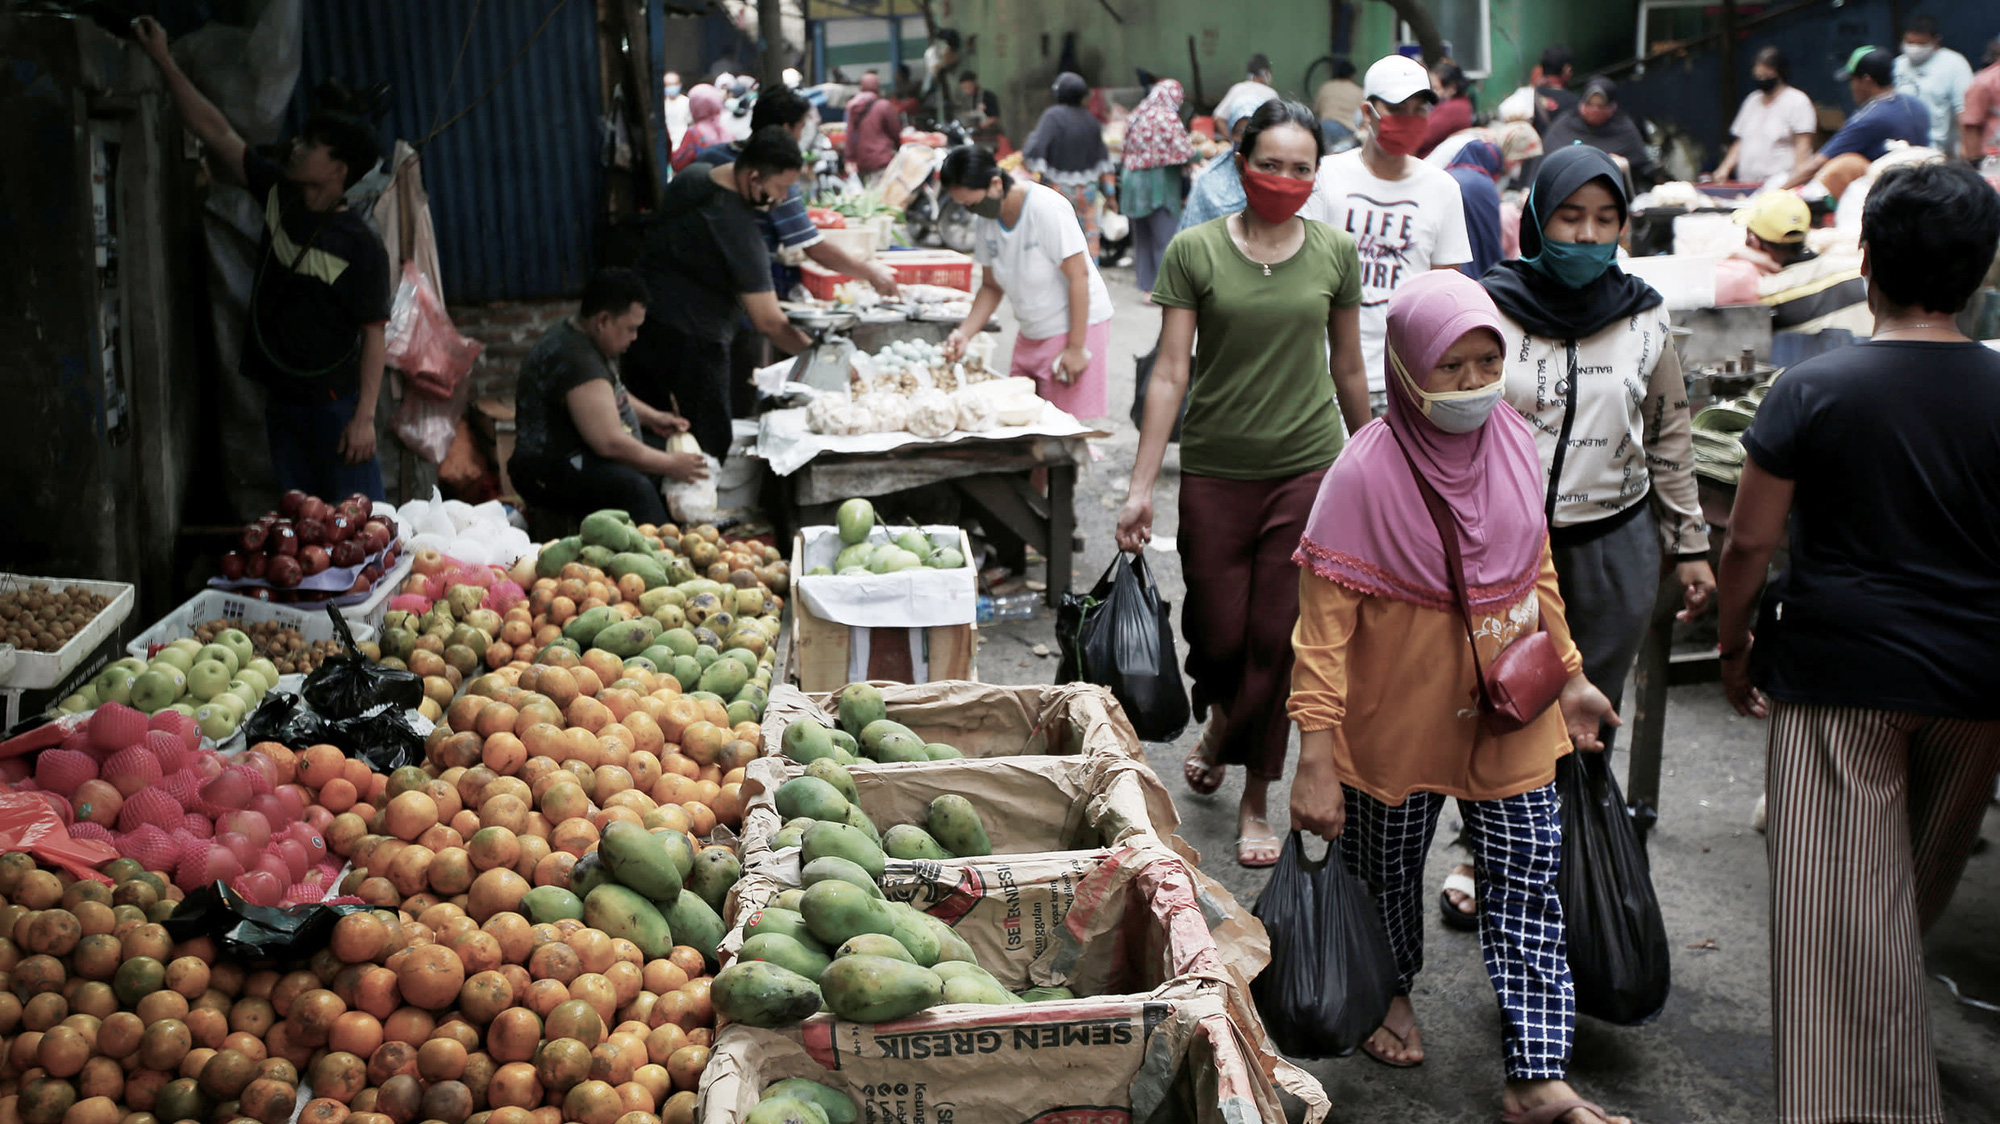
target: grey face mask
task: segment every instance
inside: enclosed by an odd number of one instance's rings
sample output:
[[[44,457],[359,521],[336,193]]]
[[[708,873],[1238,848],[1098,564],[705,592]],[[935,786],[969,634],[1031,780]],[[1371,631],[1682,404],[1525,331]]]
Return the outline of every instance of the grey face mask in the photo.
[[[996,219],[1000,217],[1004,201],[1004,197],[986,197],[967,208],[974,214],[983,218]]]
[[[1501,400],[1503,387],[1497,382],[1473,396],[1431,399],[1424,413],[1431,423],[1444,432],[1454,434],[1470,433],[1483,426]]]

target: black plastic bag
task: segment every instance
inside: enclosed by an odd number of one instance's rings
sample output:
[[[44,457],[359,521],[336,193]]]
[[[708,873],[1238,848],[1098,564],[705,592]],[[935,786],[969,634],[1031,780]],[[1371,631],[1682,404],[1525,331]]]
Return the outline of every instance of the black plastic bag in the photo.
[[[364,905],[299,905],[280,908],[252,904],[220,880],[189,893],[163,925],[175,943],[205,936],[216,938],[223,956],[235,960],[305,960],[328,945],[335,922],[346,914],[371,908]]]
[[[1065,594],[1058,612],[1057,633],[1062,656],[1058,682],[1086,681],[1109,687],[1126,712],[1141,740],[1172,741],[1186,727],[1191,709],[1176,658],[1169,604],[1161,599],[1142,556],[1121,553],[1088,595]]]
[[[328,743],[327,723],[297,695],[285,692],[272,691],[244,722],[243,731],[248,745],[274,741],[299,751],[314,744]]]
[[[1579,1013],[1616,1025],[1636,1025],[1654,1019],[1665,1006],[1671,983],[1671,956],[1660,908],[1651,881],[1647,857],[1604,752],[1573,752],[1558,761],[1556,783],[1561,802],[1562,854],[1556,885],[1565,918],[1569,962]]]
[[[1351,1055],[1381,1024],[1396,994],[1398,970],[1381,915],[1366,886],[1348,871],[1332,850],[1316,864],[1305,856],[1302,833],[1293,831],[1252,911],[1268,930],[1273,961],[1251,983],[1251,994],[1276,1046],[1287,1055],[1308,1060]]]
[[[334,606],[328,606],[328,614],[334,623],[336,634],[346,648],[345,652],[328,658],[306,678],[302,690],[304,698],[322,718],[332,721],[359,717],[379,706],[387,705],[397,711],[413,709],[422,703],[424,696],[421,678],[410,671],[384,667],[369,659],[356,648],[345,621]]]
[[[244,724],[247,745],[271,740],[300,751],[314,744],[334,744],[352,757],[363,758],[375,771],[386,774],[406,765],[421,765],[425,758],[425,735],[413,724],[406,709],[391,706],[358,717],[328,721],[297,695],[273,692]]]

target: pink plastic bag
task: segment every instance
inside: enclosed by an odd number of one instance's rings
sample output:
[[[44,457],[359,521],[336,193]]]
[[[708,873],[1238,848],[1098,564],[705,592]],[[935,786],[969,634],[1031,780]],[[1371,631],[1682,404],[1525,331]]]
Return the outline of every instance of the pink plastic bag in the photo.
[[[419,271],[414,262],[405,262],[386,331],[388,363],[405,372],[418,395],[437,401],[450,401],[471,370],[484,345],[457,332],[428,276]]]

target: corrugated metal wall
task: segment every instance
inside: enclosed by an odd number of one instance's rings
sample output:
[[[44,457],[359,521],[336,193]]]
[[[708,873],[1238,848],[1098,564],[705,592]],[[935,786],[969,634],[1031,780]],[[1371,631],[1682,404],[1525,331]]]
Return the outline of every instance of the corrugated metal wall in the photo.
[[[423,149],[423,175],[431,201],[447,297],[453,303],[574,295],[590,273],[593,236],[600,218],[603,178],[600,153],[596,4],[590,0],[567,0],[493,93]],[[391,84],[391,107],[383,126],[385,148],[397,137],[414,142],[476,98],[531,38],[560,0],[306,0],[303,69],[294,105],[299,110],[313,87],[332,74],[357,87],[384,80]],[[455,84],[450,81],[461,41],[466,43]]]

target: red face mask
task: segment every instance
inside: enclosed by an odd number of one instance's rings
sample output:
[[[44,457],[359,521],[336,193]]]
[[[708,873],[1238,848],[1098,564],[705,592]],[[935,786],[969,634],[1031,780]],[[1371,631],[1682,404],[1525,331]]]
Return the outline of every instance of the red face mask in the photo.
[[[1410,155],[1419,147],[1428,127],[1427,117],[1383,114],[1376,117],[1377,126],[1374,138],[1383,149],[1393,155],[1403,156]]]
[[[1285,222],[1297,214],[1312,193],[1314,181],[1270,174],[1251,169],[1242,167],[1242,183],[1248,205],[1264,221],[1275,225]]]

